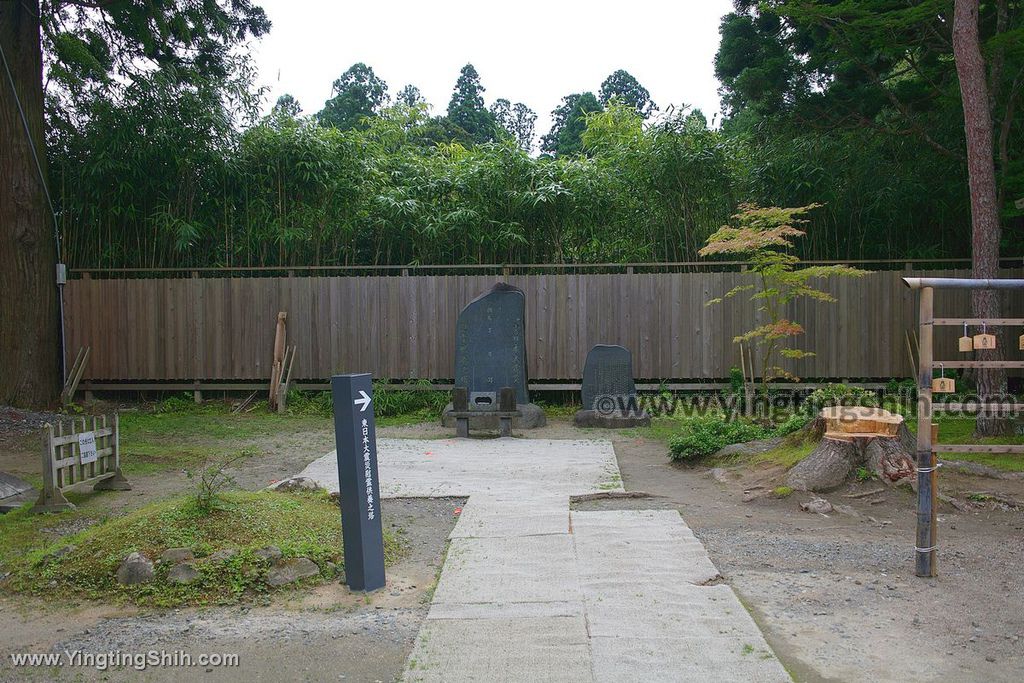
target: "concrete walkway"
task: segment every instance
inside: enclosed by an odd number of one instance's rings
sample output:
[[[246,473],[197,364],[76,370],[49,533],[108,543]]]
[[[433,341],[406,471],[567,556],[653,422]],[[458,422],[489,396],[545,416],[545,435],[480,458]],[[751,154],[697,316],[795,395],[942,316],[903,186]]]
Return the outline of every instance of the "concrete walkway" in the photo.
[[[710,585],[719,575],[700,542],[675,511],[570,511],[570,495],[622,489],[614,452],[609,442],[512,439],[458,441],[381,440],[378,444],[381,490],[383,497],[470,496],[455,528],[426,622],[420,631],[403,679],[407,681],[744,681],[790,681],[749,615],[726,584]],[[338,488],[333,453],[313,463],[301,474],[334,491]]]

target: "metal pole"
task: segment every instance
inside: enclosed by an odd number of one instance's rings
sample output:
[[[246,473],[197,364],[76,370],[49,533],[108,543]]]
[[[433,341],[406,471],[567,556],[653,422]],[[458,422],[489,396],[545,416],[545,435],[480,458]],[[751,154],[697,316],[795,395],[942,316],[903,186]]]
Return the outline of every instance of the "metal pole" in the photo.
[[[921,291],[919,321],[919,359],[917,449],[916,455],[918,486],[916,553],[915,574],[925,578],[935,576],[936,517],[935,504],[936,495],[935,458],[932,448],[932,388],[933,340],[933,301],[934,289],[925,286]]]

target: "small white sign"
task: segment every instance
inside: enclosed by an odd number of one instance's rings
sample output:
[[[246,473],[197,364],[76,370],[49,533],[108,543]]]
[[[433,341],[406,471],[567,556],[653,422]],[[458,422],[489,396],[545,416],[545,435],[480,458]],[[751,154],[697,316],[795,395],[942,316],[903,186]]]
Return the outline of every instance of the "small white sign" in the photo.
[[[1015,208],[1019,210],[1024,210],[1024,198],[1022,198],[1015,201]]]
[[[98,457],[95,439],[95,433],[91,432],[78,433],[78,438],[80,453],[80,464],[86,464],[97,461]]]

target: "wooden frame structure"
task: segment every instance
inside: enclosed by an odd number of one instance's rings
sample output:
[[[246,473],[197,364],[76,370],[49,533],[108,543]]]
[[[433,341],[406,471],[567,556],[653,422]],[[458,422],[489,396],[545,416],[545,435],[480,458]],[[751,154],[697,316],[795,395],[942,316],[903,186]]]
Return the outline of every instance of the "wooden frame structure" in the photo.
[[[58,420],[57,425],[45,424],[42,447],[42,470],[44,482],[40,496],[33,508],[33,512],[56,512],[76,508],[64,497],[64,490],[81,485],[92,485],[94,490],[130,490],[131,486],[121,472],[119,438],[119,416],[115,413],[109,423],[106,415]],[[90,462],[82,463],[81,438],[90,434],[95,441],[96,459]]]
[[[988,289],[1024,291],[1024,279],[907,278],[902,279],[909,288],[920,291],[919,308],[919,338],[920,350],[918,378],[918,420],[916,457],[918,482],[917,527],[915,553],[915,572],[917,576],[932,577],[936,575],[936,554],[937,540],[936,525],[937,467],[936,452],[1024,453],[1024,445],[972,445],[938,444],[930,427],[935,410],[956,410],[964,405],[959,403],[934,405],[932,399],[932,381],[934,368],[1024,368],[1024,361],[959,361],[935,360],[933,350],[933,334],[935,326],[985,325],[990,326],[1024,326],[1024,318],[934,318],[934,289]],[[984,410],[1017,410],[1024,408],[1022,404],[983,403],[976,406]]]

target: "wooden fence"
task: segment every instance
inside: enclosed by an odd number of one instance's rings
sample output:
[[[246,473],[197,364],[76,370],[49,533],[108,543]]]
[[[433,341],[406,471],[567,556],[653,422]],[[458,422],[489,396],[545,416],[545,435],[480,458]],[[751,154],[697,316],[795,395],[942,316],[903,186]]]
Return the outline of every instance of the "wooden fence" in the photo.
[[[722,379],[740,360],[733,338],[761,320],[743,294],[710,307],[705,302],[751,280],[749,272],[735,272],[495,275],[414,275],[327,277],[211,277],[102,279],[72,279],[65,288],[68,361],[81,346],[93,348],[83,381],[178,381],[269,380],[277,312],[288,311],[288,343],[297,345],[294,373],[296,380],[323,381],[335,372],[368,371],[381,378],[445,380],[453,377],[455,323],[462,306],[500,280],[522,288],[527,298],[526,335],[530,380],[579,381],[588,349],[596,343],[620,344],[632,350],[636,377],[649,380]],[[913,376],[904,336],[916,325],[915,295],[899,281],[908,271],[882,271],[857,279],[837,279],[826,286],[839,303],[798,302],[790,314],[808,330],[802,346],[817,354],[791,363],[793,371],[805,378],[880,378]],[[968,293],[950,291],[936,298],[936,315],[969,309]],[[954,354],[958,330],[944,330],[936,337],[936,349]],[[1003,296],[1006,316],[1024,317],[1023,297]],[[968,276],[967,270],[915,271],[920,276]],[[1024,277],[1024,269],[1004,269],[1003,277]]]

